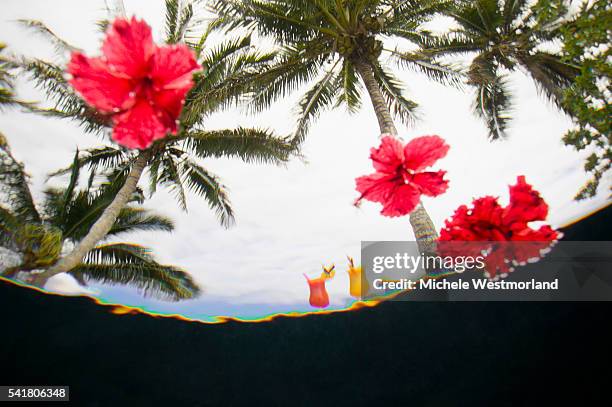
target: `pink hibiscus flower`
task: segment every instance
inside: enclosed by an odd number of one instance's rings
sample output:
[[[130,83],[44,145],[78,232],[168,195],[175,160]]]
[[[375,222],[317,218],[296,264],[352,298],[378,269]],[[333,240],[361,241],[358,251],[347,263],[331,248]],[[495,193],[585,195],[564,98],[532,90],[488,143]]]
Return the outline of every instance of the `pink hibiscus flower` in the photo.
[[[111,115],[114,125],[112,138],[118,143],[126,147],[144,149],[148,147],[156,140],[177,132],[177,120],[181,113],[186,95],[193,86],[192,72],[200,68],[194,55],[185,44],[162,46],[155,45],[152,38],[151,29],[146,23],[134,17],[130,20],[122,19],[115,20],[108,30],[102,47],[103,57],[90,58],[78,52],[72,54],[68,69],[72,77],[70,83],[89,104],[103,113]]]
[[[446,221],[438,242],[438,249],[441,255],[462,256],[472,256],[485,255],[486,276],[493,279],[503,277],[514,270],[515,266],[536,261],[545,255],[562,236],[560,232],[554,230],[546,224],[536,229],[530,228],[529,223],[535,221],[544,221],[548,214],[548,206],[537,191],[527,184],[524,176],[518,176],[516,185],[509,187],[510,195],[510,202],[505,208],[500,205],[497,198],[488,196],[474,200],[470,209],[465,204],[458,208],[451,219]]]
[[[390,217],[395,217],[409,214],[419,203],[422,195],[434,197],[444,193],[448,188],[448,181],[444,179],[445,171],[429,172],[423,170],[432,165],[447,154],[449,147],[442,138],[435,136],[424,136],[413,139],[405,147],[397,138],[387,136],[382,139],[381,145],[378,149],[372,148],[370,157],[376,172],[371,175],[356,178],[356,187],[361,196],[356,200],[355,205],[359,205],[363,199],[383,204],[381,214]]]

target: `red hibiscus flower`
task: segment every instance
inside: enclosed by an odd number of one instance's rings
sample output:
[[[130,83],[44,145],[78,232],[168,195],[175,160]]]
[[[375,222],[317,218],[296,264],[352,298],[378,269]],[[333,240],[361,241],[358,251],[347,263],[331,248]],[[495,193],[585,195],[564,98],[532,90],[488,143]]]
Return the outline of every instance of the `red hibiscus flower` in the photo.
[[[111,115],[114,125],[112,138],[118,143],[126,147],[144,149],[150,146],[154,140],[163,138],[168,134],[177,134],[177,120],[182,110],[186,94],[193,86],[192,73],[200,68],[193,54],[185,44],[162,46],[156,46],[153,41],[150,26],[134,17],[130,20],[122,19],[115,20],[107,32],[102,48],[103,56],[95,58],[90,58],[78,52],[73,53],[67,70],[72,76],[70,83],[89,104],[103,113]]]
[[[497,198],[488,196],[474,200],[471,209],[464,205],[458,208],[451,219],[447,220],[439,235],[438,248],[441,255],[462,256],[472,256],[485,255],[486,276],[493,279],[504,277],[517,266],[536,261],[548,252],[553,244],[561,238],[562,234],[547,225],[534,229],[529,226],[529,222],[545,220],[548,214],[548,206],[537,191],[533,190],[532,186],[526,183],[524,176],[518,176],[516,185],[509,187],[510,195],[510,202],[505,208],[500,205]]]
[[[427,172],[422,170],[432,165],[447,154],[449,147],[442,138],[435,136],[424,136],[413,139],[405,146],[394,137],[387,136],[382,139],[381,145],[378,149],[372,148],[370,157],[376,172],[372,175],[356,178],[356,188],[361,195],[354,204],[358,206],[363,199],[383,204],[381,214],[390,217],[395,217],[409,214],[418,204],[422,195],[434,197],[444,193],[448,187],[448,181],[444,179],[445,171]]]

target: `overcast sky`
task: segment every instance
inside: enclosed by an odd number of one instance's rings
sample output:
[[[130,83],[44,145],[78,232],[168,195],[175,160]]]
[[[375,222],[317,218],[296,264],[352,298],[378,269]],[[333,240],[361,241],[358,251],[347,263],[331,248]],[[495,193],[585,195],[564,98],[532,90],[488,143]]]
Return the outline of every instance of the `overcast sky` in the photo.
[[[176,220],[177,228],[175,234],[141,233],[122,238],[152,247],[160,261],[178,265],[189,271],[206,291],[200,299],[176,305],[149,300],[144,301],[130,289],[93,287],[106,300],[145,306],[149,309],[182,312],[192,316],[221,315],[253,315],[294,310],[308,310],[308,288],[302,274],[318,275],[322,264],[336,263],[339,273],[328,285],[333,307],[341,307],[348,302],[348,278],[345,272],[347,255],[359,258],[360,240],[413,240],[408,218],[390,219],[379,216],[379,205],[365,202],[359,210],[351,205],[355,198],[354,179],[372,172],[369,150],[378,144],[378,128],[373,109],[366,98],[362,111],[351,116],[342,109],[324,114],[312,129],[304,147],[307,162],[293,161],[285,168],[244,164],[236,160],[206,160],[206,167],[221,176],[230,191],[237,217],[237,225],[229,230],[221,228],[206,204],[196,196],[190,196],[188,213],[181,213],[172,197],[162,191],[145,205]],[[450,153],[434,167],[447,170],[451,189],[437,199],[424,198],[424,203],[438,228],[456,207],[482,195],[500,196],[502,203],[507,202],[507,185],[515,182],[517,175],[525,175],[550,205],[549,223],[560,226],[605,205],[605,192],[594,199],[578,203],[572,200],[578,189],[589,177],[582,170],[585,156],[563,145],[561,137],[572,123],[540,97],[531,83],[520,71],[511,75],[511,86],[515,99],[514,117],[507,141],[490,143],[484,126],[471,112],[472,92],[446,88],[412,72],[399,72],[411,97],[420,103],[422,120],[411,128],[398,126],[403,139],[428,134],[441,135],[451,146]],[[22,18],[42,20],[64,39],[91,54],[97,53],[101,37],[93,23],[105,16],[104,1],[37,0],[3,1],[0,28],[0,41],[27,55],[58,59],[44,40],[20,28],[14,21]],[[97,136],[84,134],[75,124],[12,111],[0,114],[0,130],[7,136],[16,157],[24,162],[33,179],[33,188],[38,196],[44,188],[45,174],[69,163],[76,147],[83,149],[103,143]],[[208,129],[241,126],[260,126],[273,128],[280,134],[289,134],[294,128],[293,97],[276,105],[268,112],[251,118],[233,109],[216,115],[205,124]],[[163,25],[163,0],[125,0],[127,13],[144,19],[153,26],[155,39],[161,42]],[[48,285],[55,290],[74,291],[77,285],[68,278],[58,278]],[[24,98],[40,100],[40,95],[23,82],[20,91]]]

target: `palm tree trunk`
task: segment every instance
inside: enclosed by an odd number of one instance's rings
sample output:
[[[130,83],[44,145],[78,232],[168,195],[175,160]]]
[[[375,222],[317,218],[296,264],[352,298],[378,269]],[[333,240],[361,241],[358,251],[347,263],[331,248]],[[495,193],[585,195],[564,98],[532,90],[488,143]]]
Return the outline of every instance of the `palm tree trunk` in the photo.
[[[369,62],[361,61],[355,61],[355,67],[364,83],[369,95],[375,111],[379,124],[381,134],[389,134],[395,137],[399,134],[395,126],[386,101],[375,78],[372,67]],[[431,253],[435,252],[436,242],[438,235],[434,224],[427,212],[420,202],[415,209],[410,214],[410,222],[412,226],[419,249],[421,253]]]
[[[381,134],[390,134],[396,137],[398,133],[391,115],[386,101],[375,78],[372,66],[367,62],[360,61],[355,63],[355,67],[364,83],[375,111],[376,116],[379,123]]]
[[[35,276],[32,282],[33,285],[41,287],[45,284],[48,279],[58,274],[67,272],[79,265],[84,257],[95,247],[97,243],[105,237],[111,229],[120,213],[132,196],[145,169],[150,156],[150,151],[144,151],[139,154],[130,171],[123,186],[118,192],[114,199],[91,228],[87,234],[71,252],[46,271]]]

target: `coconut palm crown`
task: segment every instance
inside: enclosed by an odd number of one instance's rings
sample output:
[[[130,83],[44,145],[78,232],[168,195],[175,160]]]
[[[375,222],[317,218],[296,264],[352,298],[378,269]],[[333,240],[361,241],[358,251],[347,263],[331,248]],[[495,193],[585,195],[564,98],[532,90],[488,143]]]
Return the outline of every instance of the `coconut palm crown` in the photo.
[[[506,131],[511,117],[512,97],[508,87],[507,77],[510,72],[520,70],[531,78],[540,92],[560,109],[563,109],[563,93],[573,82],[579,71],[578,67],[566,62],[559,54],[542,47],[560,36],[559,28],[567,18],[567,10],[562,1],[539,0],[535,4],[526,0],[489,0],[463,1],[455,1],[444,13],[455,20],[457,27],[427,43],[425,52],[438,60],[445,57],[473,56],[467,72],[468,84],[476,88],[474,106],[474,112],[485,120],[491,139],[498,139],[506,136]]]
[[[432,63],[426,55],[408,51],[409,45],[418,45],[431,34],[421,26],[434,15],[447,7],[448,2],[436,0],[416,1],[355,0],[303,0],[275,1],[250,0],[244,1],[216,0],[211,2],[210,9],[218,16],[213,25],[226,30],[241,28],[254,31],[275,41],[279,56],[260,79],[259,88],[252,96],[250,107],[256,111],[267,108],[271,103],[290,94],[308,83],[310,87],[301,99],[297,110],[299,114],[295,137],[298,142],[303,140],[311,123],[326,109],[344,105],[353,113],[361,106],[362,96],[361,77],[369,93],[374,83],[384,100],[374,102],[382,133],[398,134],[390,115],[379,111],[384,109],[403,123],[409,124],[415,117],[416,103],[407,97],[402,83],[391,70],[392,64],[415,69],[426,74],[429,78],[448,83],[456,83],[459,79],[456,72],[441,64]],[[397,46],[398,42],[406,44],[405,50]]]
[[[118,190],[117,183],[111,178],[94,188],[92,178],[85,189],[78,190],[79,167],[75,165],[70,175],[70,181],[66,188],[46,188],[43,203],[38,207],[33,200],[24,166],[13,157],[6,140],[3,136],[0,140],[0,186],[4,199],[0,206],[0,246],[17,255],[20,264],[0,269],[0,275],[7,278],[23,277],[27,281],[37,274],[30,274],[49,267],[57,262],[64,248],[72,246],[84,236],[110,203]],[[125,285],[137,288],[146,296],[175,301],[192,298],[199,294],[200,289],[186,272],[174,266],[160,264],[153,258],[149,249],[132,243],[113,243],[99,245],[90,250],[78,266],[68,272],[80,285],[87,286],[90,281],[114,285]],[[131,232],[144,231],[172,231],[175,227],[170,219],[153,213],[137,205],[143,201],[142,191],[136,191],[130,199],[130,204],[123,208],[104,240]]]

